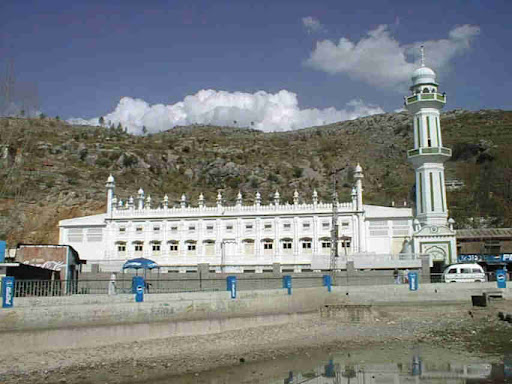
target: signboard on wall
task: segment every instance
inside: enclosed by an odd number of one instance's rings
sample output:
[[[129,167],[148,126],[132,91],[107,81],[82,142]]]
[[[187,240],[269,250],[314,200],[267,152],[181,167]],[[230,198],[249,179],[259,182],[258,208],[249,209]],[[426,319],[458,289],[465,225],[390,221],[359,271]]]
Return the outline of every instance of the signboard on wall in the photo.
[[[490,264],[497,264],[512,263],[512,254],[508,253],[503,254],[495,255],[470,254],[462,254],[458,255],[457,260],[459,262],[484,262]]]

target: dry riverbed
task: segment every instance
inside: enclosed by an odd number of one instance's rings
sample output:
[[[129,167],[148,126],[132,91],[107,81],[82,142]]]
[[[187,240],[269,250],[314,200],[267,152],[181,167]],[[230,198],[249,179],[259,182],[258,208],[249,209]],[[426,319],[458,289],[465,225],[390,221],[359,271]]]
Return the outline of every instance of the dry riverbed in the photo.
[[[300,360],[316,354],[369,347],[385,349],[394,349],[409,345],[442,346],[462,354],[485,358],[489,362],[500,362],[506,352],[512,352],[512,324],[498,320],[498,311],[512,312],[512,302],[500,301],[486,308],[476,308],[466,305],[377,306],[372,308],[372,316],[358,322],[349,322],[336,316],[325,318],[317,314],[304,317],[299,321],[277,326],[266,326],[210,335],[171,338],[113,345],[91,349],[76,349],[48,352],[43,354],[29,352],[0,362],[0,383],[129,383],[154,382],[161,378],[175,377],[172,383],[188,383],[182,375],[191,374],[197,377],[204,371],[222,367],[258,364],[292,355]]]

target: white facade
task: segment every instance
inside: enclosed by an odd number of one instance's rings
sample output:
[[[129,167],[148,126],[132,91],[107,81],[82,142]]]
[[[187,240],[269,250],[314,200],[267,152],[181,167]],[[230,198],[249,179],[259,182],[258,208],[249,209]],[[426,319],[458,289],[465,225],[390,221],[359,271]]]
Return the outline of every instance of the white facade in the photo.
[[[446,103],[446,95],[438,92],[438,85],[434,71],[424,65],[422,51],[422,65],[413,73],[411,91],[414,94],[405,98],[405,107],[413,116],[414,148],[408,151],[408,158],[415,170],[416,182],[416,204],[413,243],[414,252],[429,254],[434,262],[451,263],[457,261],[455,233],[453,229],[453,219],[448,220],[448,214],[444,173],[444,164],[451,156],[451,149],[443,147],[440,120],[440,111]]]
[[[206,263],[218,272],[269,271],[276,262],[283,268],[299,272],[305,270],[328,269],[331,249],[332,204],[320,202],[315,191],[310,202],[303,202],[295,191],[293,204],[281,203],[279,193],[275,194],[273,202],[267,205],[261,204],[261,196],[257,192],[254,204],[245,205],[240,193],[234,205],[225,205],[219,192],[215,206],[207,206],[201,194],[195,206],[189,206],[184,195],[180,207],[169,207],[167,195],[157,207],[151,207],[151,197],[145,198],[144,191],[139,190],[136,199],[130,198],[125,203],[114,196],[115,186],[113,177],[109,177],[107,184],[107,212],[103,214],[60,221],[60,243],[71,245],[79,252],[81,258],[93,263],[117,265],[131,258],[144,257],[152,259],[166,270],[183,272],[196,270],[198,264]],[[412,236],[413,219],[411,209],[363,205],[362,190],[363,169],[358,165],[355,170],[356,183],[350,202],[338,203],[339,253],[341,257],[366,257],[370,254],[398,254],[402,251],[404,240]]]

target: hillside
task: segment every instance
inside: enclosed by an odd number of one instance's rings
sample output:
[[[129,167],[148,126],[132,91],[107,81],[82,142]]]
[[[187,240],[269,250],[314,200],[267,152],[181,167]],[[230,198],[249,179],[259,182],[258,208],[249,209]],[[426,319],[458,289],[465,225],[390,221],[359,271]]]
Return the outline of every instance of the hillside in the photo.
[[[156,205],[167,192],[171,202],[178,204],[182,193],[186,193],[192,204],[196,205],[198,194],[202,191],[208,204],[213,204],[218,190],[222,189],[227,204],[233,204],[239,189],[248,203],[258,189],[266,202],[278,188],[283,201],[290,201],[296,188],[302,197],[309,200],[313,189],[317,189],[321,200],[330,200],[330,173],[332,169],[342,169],[338,175],[340,200],[349,200],[352,181],[351,167],[359,162],[364,170],[365,203],[389,205],[394,201],[398,205],[413,201],[414,172],[406,159],[406,150],[412,148],[412,133],[410,117],[405,113],[377,115],[330,125],[280,133],[265,133],[249,129],[203,126],[181,127],[150,136],[133,136],[116,129],[94,127],[72,126],[54,119],[32,119],[0,118],[0,178],[0,238],[7,238],[11,246],[18,242],[35,242],[54,243],[58,241],[58,220],[102,212],[105,208],[105,180],[111,172],[116,178],[116,194],[124,199],[142,187]],[[453,159],[446,163],[446,178],[463,181],[464,187],[448,193],[449,208],[459,227],[486,226],[512,226],[512,112],[491,110],[472,112],[458,110],[442,114],[443,144],[453,149]]]

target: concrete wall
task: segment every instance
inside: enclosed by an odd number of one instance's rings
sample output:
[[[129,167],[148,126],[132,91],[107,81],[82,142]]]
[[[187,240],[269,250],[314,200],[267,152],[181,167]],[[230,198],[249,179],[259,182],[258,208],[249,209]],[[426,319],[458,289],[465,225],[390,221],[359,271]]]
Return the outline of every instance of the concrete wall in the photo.
[[[53,349],[96,346],[165,337],[204,334],[246,328],[260,325],[279,324],[313,315],[327,305],[346,305],[349,311],[351,305],[380,305],[385,304],[471,302],[471,295],[481,294],[485,291],[497,291],[495,283],[471,283],[467,284],[421,284],[418,291],[409,291],[407,285],[361,286],[357,287],[334,287],[330,294],[325,288],[296,288],[290,297],[285,290],[247,291],[239,292],[238,298],[232,300],[227,291],[145,295],[144,303],[135,303],[133,295],[79,295],[60,297],[16,298],[12,309],[0,309],[0,340],[10,348],[0,348],[0,355],[26,351],[41,351]],[[512,299],[512,287],[501,290],[505,298]]]

